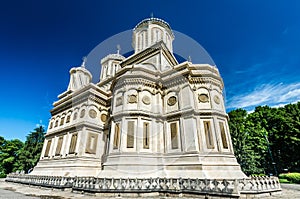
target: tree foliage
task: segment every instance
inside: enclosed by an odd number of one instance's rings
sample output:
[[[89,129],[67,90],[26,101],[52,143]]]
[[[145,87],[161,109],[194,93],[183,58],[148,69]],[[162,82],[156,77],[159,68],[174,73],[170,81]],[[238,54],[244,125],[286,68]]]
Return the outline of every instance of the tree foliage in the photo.
[[[40,157],[41,152],[44,140],[44,133],[45,131],[43,127],[41,125],[39,128],[33,129],[35,130],[28,135],[27,135],[25,143],[23,148],[20,154],[18,162],[19,170],[22,170],[27,171],[32,168],[36,165]]]
[[[230,118],[229,123],[235,154],[244,172],[249,175],[252,174],[262,173],[269,174],[271,173],[276,175],[281,172],[288,170],[298,172],[300,171],[300,109],[300,101],[296,104],[290,104],[283,107],[276,108],[272,108],[268,106],[259,106],[255,108],[254,112],[248,114],[245,110],[241,109],[234,110],[228,113]]]
[[[17,139],[10,140],[6,140],[0,136],[0,174],[7,174],[12,172],[25,170],[23,171],[27,172],[31,168],[35,166],[39,159],[43,144],[44,140],[44,135],[45,131],[43,127],[41,126],[37,128],[26,137],[25,143]]]
[[[23,142],[17,139],[11,140],[6,140],[2,137],[0,137],[1,142],[0,140],[1,145],[0,150],[0,161],[1,163],[0,168],[0,172],[6,174],[11,172],[15,170],[15,166],[16,166],[19,156],[20,153],[23,146]]]

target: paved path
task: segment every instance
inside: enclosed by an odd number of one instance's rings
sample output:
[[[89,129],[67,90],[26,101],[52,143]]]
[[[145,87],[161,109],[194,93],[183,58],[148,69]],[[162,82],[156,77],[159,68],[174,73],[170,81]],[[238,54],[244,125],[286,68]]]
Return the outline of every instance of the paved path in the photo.
[[[98,196],[85,194],[73,193],[69,191],[53,190],[51,189],[41,188],[13,183],[8,183],[3,180],[5,179],[0,179],[0,198],[7,199],[79,199],[104,199],[104,196]],[[276,195],[263,198],[265,199],[300,199],[300,185],[290,184],[282,184],[282,195]],[[117,198],[121,198],[116,196],[117,197],[110,197],[110,199]],[[152,197],[148,197],[146,199],[152,199]],[[157,199],[162,197],[153,197]],[[179,199],[184,199],[183,197]],[[123,199],[126,197],[122,197]]]
[[[21,193],[18,193],[14,191],[16,190],[7,187],[6,189],[1,187],[0,190],[0,198],[7,199],[40,199],[39,197],[27,196]],[[6,190],[7,189],[9,190]]]

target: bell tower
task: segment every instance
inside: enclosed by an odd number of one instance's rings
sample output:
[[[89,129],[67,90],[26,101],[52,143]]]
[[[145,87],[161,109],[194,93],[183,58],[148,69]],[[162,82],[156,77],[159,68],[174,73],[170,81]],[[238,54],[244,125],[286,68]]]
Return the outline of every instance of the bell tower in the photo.
[[[163,20],[161,19],[150,17],[152,18],[145,19],[136,25],[133,31],[133,38],[132,45],[135,51],[135,53],[137,53],[161,41],[163,41],[167,47],[170,52],[174,52],[173,51],[172,43],[174,39],[174,35],[169,24]]]
[[[92,76],[90,72],[85,68],[86,58],[85,56],[83,59],[83,61],[80,67],[77,67],[71,68],[70,73],[70,81],[68,87],[68,91],[75,91],[80,89],[86,86],[91,82]]]

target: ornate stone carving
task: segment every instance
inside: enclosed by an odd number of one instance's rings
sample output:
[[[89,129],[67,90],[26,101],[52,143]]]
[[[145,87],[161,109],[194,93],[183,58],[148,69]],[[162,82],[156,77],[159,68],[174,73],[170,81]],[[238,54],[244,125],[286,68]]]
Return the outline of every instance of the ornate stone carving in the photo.
[[[170,96],[167,102],[168,105],[171,106],[175,105],[177,102],[177,98],[175,96],[171,96],[171,98]]]
[[[220,99],[216,94],[213,99],[215,100],[213,101],[217,104],[220,104]]]
[[[89,110],[89,116],[92,118],[96,118],[97,117],[97,113],[94,109],[90,109],[92,110]]]
[[[207,94],[203,93],[202,94],[198,94],[198,98],[199,102],[205,103],[210,101],[209,100],[209,99]]]
[[[150,97],[149,96],[145,96],[142,98],[142,102],[147,105],[151,104],[150,103]]]
[[[107,114],[101,114],[100,118],[102,122],[106,122],[108,117]]]
[[[128,95],[128,103],[137,103],[137,95],[135,94],[130,94],[132,95]]]

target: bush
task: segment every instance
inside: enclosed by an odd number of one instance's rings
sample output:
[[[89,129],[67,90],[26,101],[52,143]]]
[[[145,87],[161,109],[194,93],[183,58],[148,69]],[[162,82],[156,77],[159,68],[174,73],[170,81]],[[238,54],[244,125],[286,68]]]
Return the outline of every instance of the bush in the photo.
[[[279,178],[283,180],[284,179],[288,181],[288,182],[300,184],[300,173],[283,173],[285,174],[281,174],[280,173]]]
[[[0,173],[0,178],[6,178],[6,174],[4,173]]]
[[[279,179],[279,182],[282,183],[291,183],[286,179]]]

